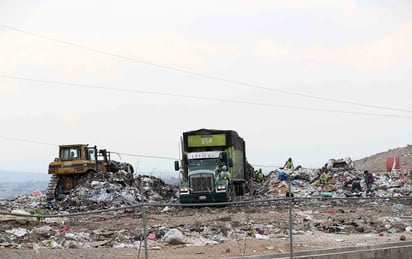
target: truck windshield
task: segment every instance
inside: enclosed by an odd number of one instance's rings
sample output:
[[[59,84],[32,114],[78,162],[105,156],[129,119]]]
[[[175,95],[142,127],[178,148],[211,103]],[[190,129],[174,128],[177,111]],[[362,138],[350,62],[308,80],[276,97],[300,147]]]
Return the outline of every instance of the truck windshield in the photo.
[[[217,165],[218,159],[216,158],[208,158],[206,159],[193,159],[189,160],[189,167],[202,166],[204,166]]]

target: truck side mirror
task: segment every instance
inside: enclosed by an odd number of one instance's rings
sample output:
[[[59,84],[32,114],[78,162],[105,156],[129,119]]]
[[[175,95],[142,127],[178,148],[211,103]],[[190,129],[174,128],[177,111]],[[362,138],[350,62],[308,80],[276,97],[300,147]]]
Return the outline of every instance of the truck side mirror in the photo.
[[[223,152],[219,153],[219,160],[225,163],[225,164],[228,163],[228,153],[226,152]]]
[[[180,161],[175,161],[174,164],[175,171],[178,171],[180,169],[179,162]]]

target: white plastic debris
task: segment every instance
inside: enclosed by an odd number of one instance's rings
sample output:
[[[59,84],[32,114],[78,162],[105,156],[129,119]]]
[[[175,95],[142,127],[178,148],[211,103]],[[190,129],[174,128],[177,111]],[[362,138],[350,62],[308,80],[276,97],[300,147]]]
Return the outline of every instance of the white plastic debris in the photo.
[[[11,212],[12,214],[27,215],[31,215],[30,213],[24,210],[20,209],[15,209],[17,210],[12,210]]]
[[[42,234],[45,233],[49,232],[52,228],[50,226],[46,225],[45,226],[37,227],[38,228],[33,228],[33,232],[36,233]]]
[[[167,212],[171,210],[170,207],[166,206],[162,209],[161,213],[162,212]]]
[[[27,229],[21,228],[13,228],[15,229],[7,230],[6,231],[6,232],[14,235],[18,237],[21,237],[27,234],[28,233]]]
[[[171,229],[164,235],[163,240],[165,243],[174,244],[180,244],[184,243],[184,236],[182,232],[177,229]]]
[[[255,234],[255,238],[258,239],[269,239],[269,236],[265,235],[257,234]]]

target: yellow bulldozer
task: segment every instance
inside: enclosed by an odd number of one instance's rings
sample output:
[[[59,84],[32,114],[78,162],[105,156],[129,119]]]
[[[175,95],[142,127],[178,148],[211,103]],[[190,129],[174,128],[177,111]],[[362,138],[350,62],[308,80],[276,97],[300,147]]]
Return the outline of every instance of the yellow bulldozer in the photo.
[[[59,156],[52,161],[49,165],[48,173],[51,177],[47,191],[47,200],[57,199],[61,199],[73,189],[80,182],[82,178],[93,172],[101,172],[105,173],[110,172],[116,173],[122,170],[133,176],[133,167],[128,163],[111,160],[111,153],[105,149],[99,149],[95,146],[90,146],[87,144],[73,144],[69,145],[59,145]]]

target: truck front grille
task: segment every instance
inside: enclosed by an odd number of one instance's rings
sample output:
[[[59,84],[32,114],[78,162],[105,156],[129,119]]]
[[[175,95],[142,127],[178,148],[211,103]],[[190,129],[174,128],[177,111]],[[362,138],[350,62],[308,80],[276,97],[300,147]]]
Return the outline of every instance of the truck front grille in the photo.
[[[191,176],[190,180],[190,184],[191,192],[194,193],[209,193],[213,191],[214,190],[213,183],[213,177],[210,175],[205,175],[199,174],[201,175],[195,175]]]

